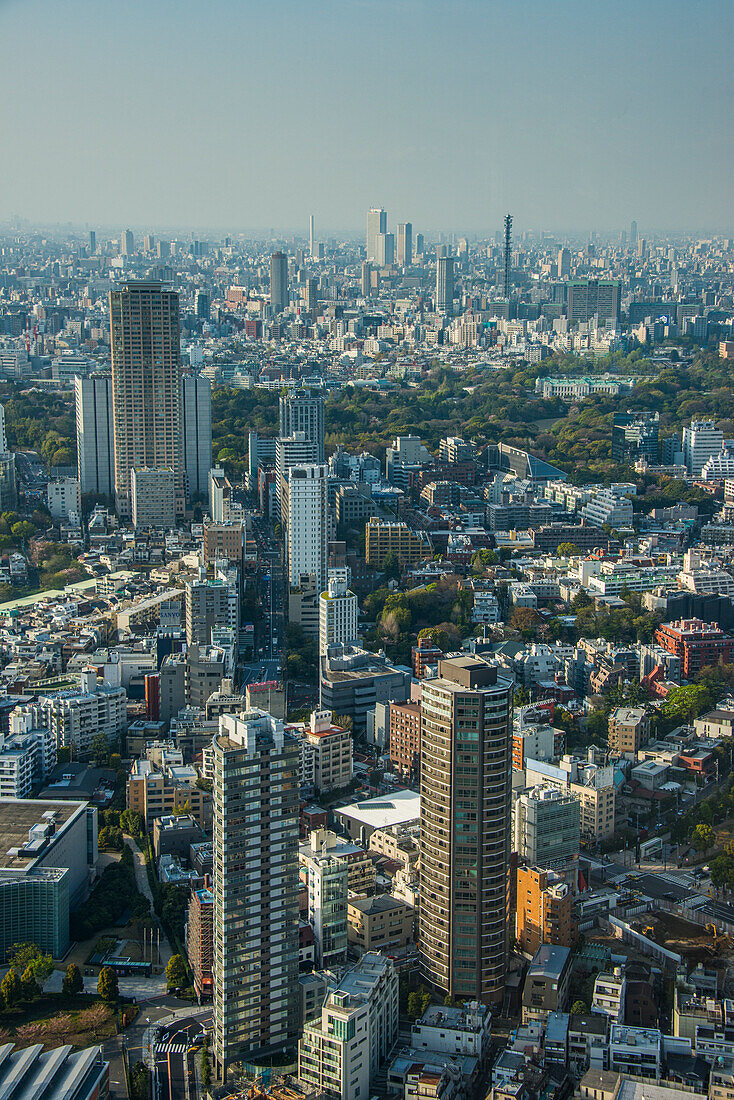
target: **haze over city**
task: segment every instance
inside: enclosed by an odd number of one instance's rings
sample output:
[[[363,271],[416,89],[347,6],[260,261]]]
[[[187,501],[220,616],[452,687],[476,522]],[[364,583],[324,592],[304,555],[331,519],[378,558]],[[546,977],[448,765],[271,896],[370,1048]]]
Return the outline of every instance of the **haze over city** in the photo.
[[[731,225],[733,4],[724,0],[701,3],[617,0],[612,4],[490,0],[381,0],[251,3],[232,0],[106,3],[5,0],[0,6],[3,177],[0,192],[0,218],[18,215],[30,222],[241,229],[259,234],[301,232],[311,211],[325,233],[362,232],[362,211],[377,203],[429,230],[493,232],[511,207],[522,229],[618,231],[634,217],[651,231],[724,230]]]

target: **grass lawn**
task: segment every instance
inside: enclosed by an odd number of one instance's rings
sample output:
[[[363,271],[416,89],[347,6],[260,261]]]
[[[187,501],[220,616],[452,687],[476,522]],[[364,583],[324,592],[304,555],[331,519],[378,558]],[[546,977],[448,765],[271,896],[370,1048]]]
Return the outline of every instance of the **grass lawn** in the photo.
[[[0,1012],[0,1043],[13,1042],[22,1048],[41,1042],[47,1048],[52,1048],[65,1044],[78,1048],[100,1043],[116,1034],[116,1009],[88,993],[71,996],[63,994],[46,994],[29,1004]]]

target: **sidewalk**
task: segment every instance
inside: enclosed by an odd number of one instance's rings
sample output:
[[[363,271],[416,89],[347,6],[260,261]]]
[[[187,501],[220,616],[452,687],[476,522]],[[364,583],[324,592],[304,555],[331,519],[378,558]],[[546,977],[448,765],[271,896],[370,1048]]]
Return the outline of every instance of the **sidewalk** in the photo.
[[[132,839],[126,836],[124,841],[131,850],[134,862],[136,882],[139,891],[149,900],[152,914],[154,914],[153,898],[147,873],[144,856]],[[160,931],[160,964],[164,969],[173,954],[162,927]]]

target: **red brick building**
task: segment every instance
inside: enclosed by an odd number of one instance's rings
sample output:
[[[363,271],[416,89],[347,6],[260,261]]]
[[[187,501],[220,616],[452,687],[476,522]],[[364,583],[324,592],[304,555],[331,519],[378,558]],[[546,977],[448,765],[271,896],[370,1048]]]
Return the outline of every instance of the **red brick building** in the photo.
[[[420,705],[416,703],[390,703],[389,752],[391,763],[405,777],[416,777],[419,769],[420,753],[420,730],[421,712]]]
[[[689,619],[661,625],[655,633],[655,641],[667,651],[679,657],[681,661],[681,671],[684,678],[689,679],[703,667],[716,665],[721,659],[726,663],[731,663],[734,656],[734,638],[727,636],[716,623],[706,623],[698,619]]]

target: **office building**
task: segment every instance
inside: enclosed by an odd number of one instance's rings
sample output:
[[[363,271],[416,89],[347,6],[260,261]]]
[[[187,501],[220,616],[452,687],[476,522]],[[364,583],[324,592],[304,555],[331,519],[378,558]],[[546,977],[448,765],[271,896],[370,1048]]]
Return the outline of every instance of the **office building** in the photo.
[[[133,254],[134,250],[134,234],[130,229],[126,229],[121,233],[120,244],[120,252],[124,255],[129,256]]]
[[[361,266],[361,280],[360,287],[361,295],[366,298],[371,296],[372,290],[372,264],[368,261],[364,261]]]
[[[99,1100],[110,1096],[110,1064],[104,1057],[101,1046],[91,1046],[77,1050],[69,1043],[46,1050],[42,1042],[16,1050],[12,1041],[4,1046],[0,1072],[0,1093],[5,1097],[19,1100],[23,1097],[43,1098],[43,1100]]]
[[[62,958],[69,947],[69,913],[80,905],[86,897],[97,859],[97,810],[84,801],[20,800],[0,799],[0,824],[4,845],[0,860],[0,953],[4,960],[14,943],[32,941],[55,958]]]
[[[318,710],[312,712],[308,724],[304,731],[303,738],[310,747],[313,761],[313,786],[317,793],[326,792],[347,787],[351,782],[353,774],[353,745],[351,732],[332,723],[332,710]]]
[[[319,600],[319,653],[324,655],[329,644],[352,643],[357,640],[358,606],[357,596],[349,589],[345,580],[341,578],[330,578],[326,590],[321,593]]]
[[[114,449],[112,383],[111,375],[93,374],[86,378],[74,377],[77,450],[78,460],[78,477],[82,494],[93,493],[112,497],[114,490]]]
[[[304,466],[318,463],[318,446],[317,442],[309,438],[305,431],[301,430],[286,438],[282,437],[276,440],[275,451],[275,482],[276,494],[279,506],[281,524],[286,528],[288,520],[286,504],[286,490],[285,486],[288,470],[293,466]]]
[[[612,434],[612,460],[619,463],[633,463],[642,458],[652,465],[658,464],[659,412],[642,412],[613,413]]]
[[[690,679],[704,667],[716,667],[719,663],[729,664],[734,658],[734,638],[728,635],[715,623],[708,623],[698,619],[689,619],[662,624],[655,632],[654,641],[668,652],[680,658],[682,675],[686,679]]]
[[[246,529],[244,524],[239,521],[231,521],[224,523],[216,523],[205,521],[203,528],[203,561],[205,566],[208,562],[226,561],[241,567],[245,548]]]
[[[270,261],[270,302],[274,313],[280,313],[285,309],[289,301],[288,266],[288,260],[286,255],[280,251],[273,254]]]
[[[211,301],[209,291],[202,289],[196,289],[194,296],[194,313],[198,320],[208,321],[210,318],[210,311]]]
[[[95,255],[97,246],[96,237],[96,231],[89,231],[89,251],[91,255]]]
[[[573,915],[573,892],[564,880],[552,871],[530,866],[521,866],[517,869],[516,908],[516,939],[518,950],[533,957],[542,944],[572,947],[576,937],[576,927]]]
[[[437,262],[436,303],[436,311],[451,316],[453,312],[454,286],[454,261],[452,257],[448,256],[439,258]]]
[[[397,233],[397,261],[400,266],[409,267],[412,263],[413,256],[412,233],[412,223],[408,222],[398,224]]]
[[[410,696],[410,675],[409,671],[392,667],[383,656],[362,649],[356,646],[335,645],[328,648],[326,655],[320,658],[320,707],[352,718],[354,731],[357,735],[365,733],[368,712],[374,710],[376,703],[405,702]]]
[[[566,279],[570,276],[571,270],[571,253],[568,248],[564,247],[559,249],[557,261],[557,276],[561,279]]]
[[[578,800],[572,795],[556,789],[536,787],[521,793],[513,804],[513,828],[514,838],[513,849],[517,854],[520,862],[543,867],[563,867],[577,858],[579,853],[580,809]]]
[[[211,384],[208,379],[200,375],[185,375],[182,380],[181,425],[183,448],[183,468],[187,501],[191,502],[195,498],[204,499],[208,493],[209,477],[212,461]]]
[[[132,468],[130,482],[131,488],[132,522],[135,528],[152,527],[156,526],[169,527],[174,526],[176,521],[174,471],[170,468]]]
[[[324,399],[322,394],[306,389],[300,389],[281,396],[279,404],[279,418],[280,430],[279,434],[282,439],[292,437],[299,433],[304,433],[305,439],[316,444],[317,450],[315,461],[325,462],[325,422]]]
[[[714,420],[692,420],[691,425],[683,429],[682,449],[684,457],[684,461],[689,473],[694,476],[700,476],[708,460],[720,454],[724,446],[724,439],[723,432],[715,427]]]
[[[567,294],[567,314],[569,325],[589,322],[596,316],[599,326],[603,326],[609,321],[618,322],[620,317],[621,287],[620,281],[584,279],[569,282]]]
[[[182,756],[165,753],[158,756],[159,766],[154,759],[141,758],[133,761],[126,784],[126,808],[141,814],[145,822],[146,831],[152,831],[156,819],[172,815],[188,814],[204,832],[210,830],[212,818],[212,794],[195,785],[199,775],[195,768],[182,766]],[[169,754],[173,759],[168,762]]]
[[[224,469],[220,467],[210,468],[208,481],[209,493],[209,513],[213,523],[229,523],[232,511],[232,486],[225,474]]]
[[[327,849],[323,852],[312,853],[300,859],[307,876],[308,902],[308,919],[314,934],[316,965],[317,969],[328,969],[341,966],[346,962],[347,942],[348,865],[346,861],[330,854]]]
[[[169,468],[173,470],[176,514],[183,514],[185,506],[181,430],[181,381],[179,299],[175,292],[163,288],[161,282],[129,282],[110,293],[115,482],[116,505],[121,516],[128,519],[131,514],[131,472],[134,467]]]
[[[209,885],[191,891],[189,899],[186,942],[187,954],[193,977],[194,990],[199,1003],[210,1000],[212,996],[213,981],[212,977],[213,959],[213,923],[214,895]]]
[[[387,233],[387,214],[385,210],[380,208],[373,208],[368,211],[367,218],[366,253],[366,257],[369,262],[377,259],[377,239],[379,235]]]
[[[327,515],[328,493],[328,466],[319,464],[290,466],[282,485],[284,492],[282,503],[285,520],[287,565],[290,585],[298,586],[300,575],[306,573],[316,576],[318,592],[324,592],[327,582]]]
[[[398,977],[392,962],[383,954],[368,952],[331,990],[323,1005],[319,1018],[306,1023],[299,1046],[299,1079],[302,1085],[327,1100],[364,1100],[372,1095],[372,1086],[398,1036]]]
[[[391,266],[395,263],[395,237],[393,233],[379,233],[376,238],[376,248],[375,261],[378,268],[383,268]]]
[[[213,835],[214,952],[213,963],[214,1008],[213,1015],[213,1053],[222,1078],[232,1063],[264,1056],[295,1046],[299,1028],[298,853],[298,749],[295,741],[285,733],[282,722],[259,710],[236,716],[222,714],[213,744],[214,804]]]
[[[249,473],[253,482],[253,488],[257,487],[257,477],[260,466],[274,466],[276,459],[276,438],[260,436],[256,431],[250,431],[248,438]]]
[[[437,679],[423,681],[421,704],[421,797],[419,959],[422,978],[435,990],[451,997],[475,999],[494,1004],[503,1001],[508,949],[508,887],[512,704],[513,683],[498,676],[497,669],[472,656],[439,661]]]
[[[315,223],[314,216],[312,213],[309,217],[309,251],[311,258],[314,258],[315,232]]]
[[[237,633],[239,621],[239,594],[236,586],[221,578],[203,578],[196,581],[187,582],[185,593],[185,615],[187,644],[210,645],[212,628],[225,627],[232,629]]]

